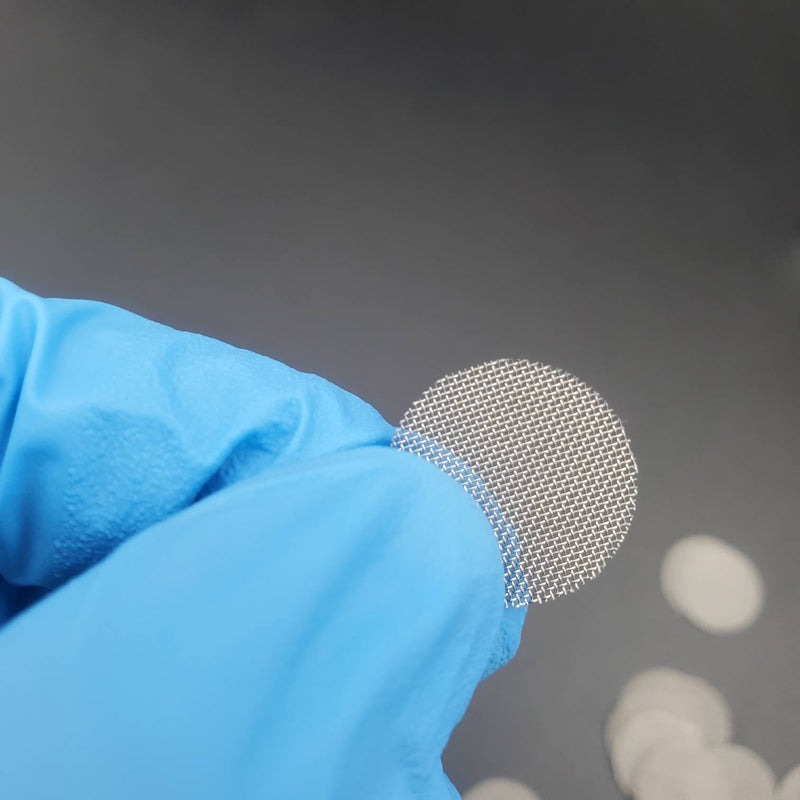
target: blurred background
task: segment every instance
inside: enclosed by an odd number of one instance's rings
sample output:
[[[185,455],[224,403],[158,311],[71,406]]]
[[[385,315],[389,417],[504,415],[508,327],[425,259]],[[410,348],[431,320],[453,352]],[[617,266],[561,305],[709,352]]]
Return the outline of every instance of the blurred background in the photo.
[[[574,0],[570,2],[247,2],[0,2],[0,273],[39,294],[102,299],[178,327],[215,336],[327,377],[370,401],[392,422],[440,374],[505,355],[544,361],[574,372],[604,395],[625,421],[640,465],[640,505],[629,539],[603,575],[579,593],[531,610],[518,658],[482,685],[444,758],[459,790],[497,773],[526,781],[546,799],[619,797],[604,758],[601,726],[621,684],[638,669],[666,664],[707,677],[733,705],[738,741],[761,753],[780,775],[800,759],[800,8],[793,0]],[[753,628],[731,638],[710,638],[676,617],[659,594],[657,569],[667,546],[682,536],[703,532],[722,537],[752,555],[767,580],[767,607]]]

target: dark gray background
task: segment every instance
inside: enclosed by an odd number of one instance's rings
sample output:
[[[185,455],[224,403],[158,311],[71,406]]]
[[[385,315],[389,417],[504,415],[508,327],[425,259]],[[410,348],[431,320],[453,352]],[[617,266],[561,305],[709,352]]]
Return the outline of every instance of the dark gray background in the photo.
[[[445,757],[459,789],[491,774],[509,774],[531,783],[545,799],[617,797],[601,747],[601,722],[623,680],[642,667],[667,664],[701,674],[719,686],[733,704],[739,741],[761,752],[780,774],[800,759],[800,600],[798,303],[800,299],[800,18],[794,0],[495,3],[63,3],[1,0],[0,5],[0,267],[6,276],[41,294],[101,298],[185,329],[201,331],[321,374],[363,396],[394,421],[423,388],[445,372],[501,355],[542,360],[573,371],[604,394],[626,422],[641,468],[640,505],[629,540],[603,575],[582,592],[531,611],[517,660],[481,686]],[[751,630],[731,638],[707,638],[674,615],[659,595],[658,562],[673,539],[700,531],[722,536],[750,552],[767,577],[765,614]]]

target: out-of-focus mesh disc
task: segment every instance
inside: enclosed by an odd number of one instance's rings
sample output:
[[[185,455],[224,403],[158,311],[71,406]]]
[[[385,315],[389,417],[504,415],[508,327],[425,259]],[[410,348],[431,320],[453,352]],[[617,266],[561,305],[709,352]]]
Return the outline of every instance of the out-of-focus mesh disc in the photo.
[[[504,559],[507,606],[545,601],[574,590],[596,575],[619,547],[629,528],[635,507],[637,466],[621,422],[598,394],[570,374],[540,363],[504,359],[473,367],[440,379],[405,413],[392,441],[393,446],[422,456],[458,480],[486,512],[494,530]]]

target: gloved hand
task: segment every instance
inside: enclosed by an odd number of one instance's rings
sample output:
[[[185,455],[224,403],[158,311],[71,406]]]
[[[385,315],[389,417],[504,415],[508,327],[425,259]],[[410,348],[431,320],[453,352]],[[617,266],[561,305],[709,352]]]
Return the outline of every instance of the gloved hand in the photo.
[[[392,428],[370,407],[324,380],[200,336],[178,332],[107,305],[82,301],[42,300],[0,279],[0,569],[7,605],[17,603],[20,585],[53,590],[0,628],[0,794],[11,799],[267,798],[271,800],[437,800],[459,796],[442,772],[440,754],[479,680],[510,657],[518,643],[524,612],[503,608],[502,559],[486,518],[462,488],[422,459],[387,447]]]

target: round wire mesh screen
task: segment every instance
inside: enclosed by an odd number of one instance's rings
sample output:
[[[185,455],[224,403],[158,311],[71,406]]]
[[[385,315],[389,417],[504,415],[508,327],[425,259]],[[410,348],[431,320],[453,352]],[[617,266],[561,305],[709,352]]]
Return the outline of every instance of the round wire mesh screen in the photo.
[[[598,393],[568,373],[540,363],[504,358],[440,378],[405,414],[392,441],[393,446],[422,456],[461,482],[488,515],[503,555],[507,606],[545,601],[574,590],[596,575],[619,547],[629,527],[635,509],[637,465],[621,423]]]

